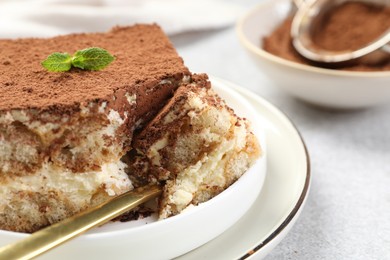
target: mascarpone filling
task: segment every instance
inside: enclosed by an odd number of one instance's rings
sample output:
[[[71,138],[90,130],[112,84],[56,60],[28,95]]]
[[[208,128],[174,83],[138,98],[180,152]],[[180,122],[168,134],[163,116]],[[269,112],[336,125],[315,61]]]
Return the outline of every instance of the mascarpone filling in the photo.
[[[102,164],[101,171],[93,171],[81,173],[74,173],[65,169],[56,167],[49,163],[45,163],[41,169],[32,175],[19,176],[5,179],[0,190],[0,205],[7,205],[10,200],[20,191],[43,193],[54,191],[66,195],[69,200],[77,205],[89,204],[92,197],[96,192],[102,188],[110,196],[115,196],[123,193],[134,188],[125,171],[126,164],[120,161],[113,163]]]

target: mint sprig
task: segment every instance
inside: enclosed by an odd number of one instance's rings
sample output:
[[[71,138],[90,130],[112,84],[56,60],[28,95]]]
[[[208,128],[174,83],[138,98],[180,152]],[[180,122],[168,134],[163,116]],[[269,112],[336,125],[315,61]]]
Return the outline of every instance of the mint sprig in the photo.
[[[108,66],[111,62],[115,60],[115,57],[113,56],[107,51],[101,48],[95,47],[84,49],[78,51],[72,56],[67,53],[59,53],[57,52],[50,55],[40,64],[49,71],[56,72],[60,72],[69,71],[72,66],[75,67],[86,70],[100,70]]]
[[[47,70],[52,71],[61,72],[70,70],[72,65],[72,56],[71,56],[67,53],[60,53],[56,52],[48,56],[47,59],[42,62],[43,68],[44,66]]]

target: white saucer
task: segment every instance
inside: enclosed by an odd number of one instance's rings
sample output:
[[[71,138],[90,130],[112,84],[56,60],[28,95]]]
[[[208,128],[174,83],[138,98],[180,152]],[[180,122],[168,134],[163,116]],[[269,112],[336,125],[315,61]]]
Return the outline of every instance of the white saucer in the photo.
[[[301,212],[308,194],[310,183],[310,166],[309,157],[304,143],[298,131],[287,117],[271,104],[255,94],[243,88],[213,77],[211,79],[214,84],[223,85],[238,92],[255,107],[260,122],[266,135],[267,145],[267,176],[261,193],[249,211],[234,225],[217,238],[198,248],[178,258],[183,260],[208,259],[233,259],[262,258],[274,248],[285,236],[294,224]]]

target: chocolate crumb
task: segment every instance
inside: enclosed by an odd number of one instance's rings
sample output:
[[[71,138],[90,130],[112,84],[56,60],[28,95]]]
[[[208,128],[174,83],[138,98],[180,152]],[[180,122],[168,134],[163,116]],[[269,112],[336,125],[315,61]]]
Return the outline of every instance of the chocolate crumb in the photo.
[[[24,87],[23,90],[24,91],[28,93],[32,93],[33,91],[34,90],[30,87]]]
[[[142,205],[137,208],[131,211],[125,213],[118,217],[112,220],[115,221],[126,222],[136,220],[145,218],[150,216],[156,211],[154,211],[151,209]]]

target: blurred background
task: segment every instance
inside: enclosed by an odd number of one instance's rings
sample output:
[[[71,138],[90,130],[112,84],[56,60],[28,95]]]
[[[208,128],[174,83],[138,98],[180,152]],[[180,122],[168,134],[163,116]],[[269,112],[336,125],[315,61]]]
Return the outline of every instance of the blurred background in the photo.
[[[232,82],[250,90],[267,99],[288,115],[300,131],[307,145],[311,157],[312,171],[312,184],[310,194],[302,215],[286,238],[268,255],[267,259],[390,259],[390,103],[365,109],[336,111],[327,109],[321,109],[304,103],[283,92],[256,67],[239,42],[234,28],[238,18],[263,1],[259,0],[208,0],[133,0],[129,1],[121,0],[0,0],[0,38],[31,37],[45,37],[61,34],[76,32],[106,31],[113,26],[155,22],[161,25],[167,33],[190,70],[194,72],[203,72]]]

